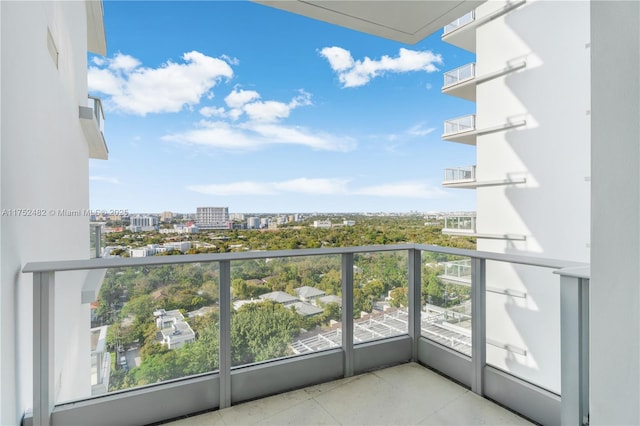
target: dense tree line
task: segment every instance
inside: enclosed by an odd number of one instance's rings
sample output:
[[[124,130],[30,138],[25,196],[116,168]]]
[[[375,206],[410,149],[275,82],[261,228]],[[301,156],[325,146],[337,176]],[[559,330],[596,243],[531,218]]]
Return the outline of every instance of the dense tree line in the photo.
[[[121,389],[212,371],[218,368],[219,323],[218,316],[219,273],[217,263],[209,263],[109,269],[100,292],[97,311],[98,323],[108,324],[107,345],[114,354],[118,347],[138,346],[142,364],[128,371],[113,368],[110,390]],[[243,243],[246,248],[267,250],[418,242],[474,249],[474,239],[443,236],[438,226],[426,226],[417,218],[391,221],[375,218],[355,225],[328,229],[286,227],[275,231],[234,230],[221,232],[228,239],[213,239],[214,235],[197,235],[198,240],[209,239],[217,251],[228,251],[231,245]],[[289,344],[301,331],[328,326],[331,320],[340,321],[341,309],[334,303],[319,306],[324,310],[320,315],[304,317],[290,307],[267,301],[246,304],[233,312],[231,320],[232,362],[236,365],[258,362],[289,355]],[[295,296],[295,288],[311,285],[329,295],[342,296],[341,256],[337,255],[277,258],[235,261],[231,262],[232,299],[255,299],[268,292],[282,291]],[[406,252],[373,252],[354,255],[354,317],[359,317],[361,312],[372,312],[376,304],[386,300],[393,307],[406,307],[408,302],[408,258]],[[424,252],[420,302],[449,307],[469,299],[469,289],[447,284],[438,277],[444,272],[439,263],[456,257]],[[169,350],[157,342],[154,311],[179,309],[183,313],[210,306],[210,313],[187,320],[196,334],[196,340],[178,349]],[[158,242],[158,234],[135,237],[139,243]],[[127,234],[108,234],[111,243],[118,243]]]

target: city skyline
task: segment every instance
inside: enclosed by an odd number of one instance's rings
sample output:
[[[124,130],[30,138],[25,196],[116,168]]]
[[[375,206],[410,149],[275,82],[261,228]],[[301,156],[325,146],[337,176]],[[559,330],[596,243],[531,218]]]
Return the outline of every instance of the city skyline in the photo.
[[[475,60],[473,55],[441,42],[440,32],[413,46],[386,40],[247,2],[153,2],[104,2],[108,56],[89,55],[89,92],[102,98],[106,110],[105,135],[111,155],[108,161],[90,160],[91,209],[126,209],[133,211],[194,211],[198,205],[226,205],[234,212],[262,211],[379,212],[475,210],[475,192],[441,188],[443,168],[475,164],[475,150],[469,146],[441,141],[443,120],[474,111],[473,103],[441,94],[442,73]]]

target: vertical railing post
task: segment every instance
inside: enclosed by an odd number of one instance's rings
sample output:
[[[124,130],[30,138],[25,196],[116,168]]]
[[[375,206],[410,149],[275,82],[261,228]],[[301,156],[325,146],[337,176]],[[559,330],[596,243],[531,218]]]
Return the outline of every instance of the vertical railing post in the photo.
[[[95,248],[95,258],[101,258],[101,253],[102,255],[101,248],[102,250],[101,243],[101,226],[95,226],[94,228]]]
[[[341,258],[342,292],[342,344],[344,356],[344,376],[347,377],[353,376],[354,372],[354,335],[354,314],[353,281],[353,277],[354,257],[353,253],[344,253]]]
[[[54,365],[54,340],[55,272],[33,272],[33,426],[48,426],[51,422],[51,414],[53,410],[55,399],[54,388],[55,382]]]
[[[482,396],[484,392],[484,368],[486,365],[486,260],[479,258],[472,258],[472,268],[471,272],[472,276],[472,371],[471,391]]]
[[[230,407],[231,403],[231,289],[230,260],[224,260],[219,262],[219,273],[220,277],[219,294],[219,334],[220,338],[219,347],[219,367],[220,389],[219,409]]]
[[[561,322],[561,425],[578,425],[588,423],[588,384],[588,356],[589,310],[588,287],[589,279],[573,275],[565,275],[560,270]]]
[[[419,340],[421,333],[421,250],[411,248],[408,252],[408,294],[409,332],[412,342],[412,361],[415,362],[418,360],[418,350]]]

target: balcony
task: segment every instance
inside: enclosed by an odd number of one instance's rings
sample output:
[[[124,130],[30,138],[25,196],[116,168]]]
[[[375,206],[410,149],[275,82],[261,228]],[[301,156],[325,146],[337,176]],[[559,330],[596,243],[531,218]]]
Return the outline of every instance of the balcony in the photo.
[[[476,83],[475,79],[476,75],[476,70],[475,63],[470,63],[443,74],[444,78],[444,83],[442,89],[442,93],[458,97],[472,101],[476,101]]]
[[[460,216],[445,216],[445,223],[442,232],[443,234],[452,235],[463,235],[474,236],[476,233],[476,215],[462,215]]]
[[[438,276],[441,279],[448,282],[470,286],[472,281],[471,272],[472,267],[470,259],[464,259],[455,261],[445,262],[442,265],[444,268],[443,274]]]
[[[476,188],[476,167],[474,164],[473,166],[453,168],[448,168],[444,170],[444,177],[442,185],[449,188]]]
[[[584,266],[569,262],[415,244],[137,258],[117,258],[27,263],[22,272],[33,274],[33,317],[34,331],[33,364],[34,390],[33,416],[25,420],[36,425],[61,424],[149,424],[216,409],[223,418],[234,413],[225,409],[246,401],[335,380],[340,382],[312,388],[311,392],[342,388],[333,394],[340,404],[356,407],[362,400],[368,406],[382,395],[391,395],[386,404],[407,408],[394,413],[399,423],[417,423],[428,418],[441,424],[456,423],[456,413],[443,410],[453,417],[437,417],[447,398],[475,406],[486,403],[479,397],[485,396],[534,421],[545,424],[578,423],[585,414],[586,359],[588,312],[588,275],[581,270],[569,269]],[[487,283],[499,280],[489,272],[496,263],[509,268],[530,267],[553,286],[560,285],[562,344],[562,396],[528,380],[527,372],[506,371],[488,348],[511,351],[518,343],[497,343],[487,321]],[[59,401],[56,390],[69,376],[85,373],[56,369],[55,292],[69,274],[93,272],[105,273],[103,286],[108,285],[115,302],[105,306],[116,311],[106,312],[107,326],[116,329],[115,340],[93,345],[85,354],[93,359],[86,381],[95,385],[86,395]],[[152,296],[146,290],[156,282],[187,282],[197,276],[198,295],[212,301],[188,314],[197,331],[197,340],[175,349],[149,346],[146,355],[124,344],[126,328],[143,309],[154,309],[162,292],[153,291],[154,303],[146,307],[142,301]],[[273,286],[282,278],[316,288],[313,303],[337,318],[322,326],[302,311],[270,301],[260,303],[248,297],[263,284],[249,278],[259,270]],[[423,390],[432,397],[446,395],[421,418],[405,417],[416,414],[410,382],[419,375],[436,387]],[[245,338],[253,325],[268,328],[257,330],[259,338],[270,339],[274,336],[265,330],[290,330],[283,337],[260,344]],[[347,423],[375,422],[368,410],[355,410],[342,419]],[[301,402],[295,395],[311,395],[307,392],[287,395],[276,404],[282,409]],[[419,364],[435,369],[466,387],[461,388],[420,368]],[[519,419],[499,410],[498,418],[515,419],[500,421],[490,415],[485,422],[511,423]],[[167,357],[173,368],[138,364]],[[357,375],[395,363],[403,366],[363,376]],[[391,288],[387,297],[371,296],[379,286]],[[459,282],[445,282],[437,277],[443,273],[460,278]],[[123,291],[128,288],[138,293],[136,303]],[[548,350],[549,341],[532,348],[528,351]],[[261,321],[252,321],[245,315],[260,312]],[[242,294],[244,305],[234,310],[234,306]],[[310,417],[324,414],[310,407]],[[105,329],[90,331],[105,336]],[[297,321],[307,324],[302,331]],[[298,314],[295,324],[287,323]],[[82,297],[84,304],[93,299]]]
[[[441,38],[443,41],[471,52],[475,53],[476,49],[475,23],[476,23],[475,9],[457,19],[444,27],[443,34]]]
[[[108,150],[104,136],[104,113],[100,98],[88,96],[88,106],[79,106],[79,116],[82,128],[86,138],[89,148],[89,157],[96,159],[108,159]]]
[[[443,140],[462,143],[471,145],[475,145],[477,136],[475,115],[468,115],[444,121],[444,132],[442,136]]]

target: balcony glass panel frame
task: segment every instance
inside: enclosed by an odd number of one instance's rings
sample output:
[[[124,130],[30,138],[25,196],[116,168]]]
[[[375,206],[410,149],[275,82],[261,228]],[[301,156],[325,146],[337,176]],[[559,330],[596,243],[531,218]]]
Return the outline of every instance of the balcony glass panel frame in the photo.
[[[476,118],[475,114],[471,114],[447,120],[444,121],[444,130],[443,137],[445,137],[461,133],[470,132],[476,130]]]
[[[471,11],[453,21],[445,26],[443,32],[443,36],[474,21],[475,19],[475,10],[471,10]]]
[[[443,229],[443,232],[461,233],[468,234],[476,234],[476,215],[452,215],[450,216],[445,216],[445,221]]]
[[[464,65],[455,69],[448,71],[443,74],[443,78],[444,80],[442,90],[444,90],[451,86],[470,80],[474,79],[476,76],[476,64],[473,62]]]
[[[451,168],[444,169],[444,174],[443,183],[471,182],[476,180],[476,165],[471,166]]]
[[[105,407],[126,403],[129,398],[133,401],[147,401],[156,395],[159,401],[169,392],[179,396],[182,385],[189,389],[200,388],[206,382],[220,387],[211,397],[219,398],[219,407],[223,408],[241,400],[232,399],[254,374],[269,378],[269,371],[277,371],[279,384],[272,388],[286,390],[289,382],[302,383],[299,379],[308,374],[312,382],[319,383],[323,369],[309,370],[308,366],[344,360],[343,370],[346,378],[363,369],[357,363],[365,361],[366,368],[373,368],[371,357],[377,358],[380,366],[392,361],[387,355],[389,349],[402,359],[418,359],[429,364],[420,351],[425,341],[420,332],[421,308],[421,272],[426,253],[431,253],[431,259],[437,262],[460,260],[464,257],[471,258],[472,280],[472,336],[471,377],[468,382],[473,392],[483,394],[483,377],[486,370],[485,309],[486,287],[485,264],[487,260],[557,269],[584,266],[573,262],[491,253],[409,243],[385,246],[349,247],[337,248],[174,256],[130,259],[106,259],[29,263],[23,269],[23,273],[33,273],[34,307],[34,388],[37,394],[34,398],[33,424],[50,424],[53,416],[60,422],[78,410],[85,410],[94,405]],[[56,286],[65,286],[65,279],[56,282],[55,274],[65,271],[85,271],[89,270],[203,263],[216,263],[220,271],[220,306],[231,306],[229,265],[231,261],[280,257],[338,254],[342,256],[343,301],[353,302],[353,254],[385,251],[408,252],[408,289],[409,334],[356,345],[345,330],[342,348],[269,362],[245,368],[232,368],[229,335],[231,310],[227,308],[220,311],[220,368],[218,372],[207,373],[200,378],[175,380],[165,384],[153,384],[142,390],[114,395],[78,399],[83,403],[55,407],[53,356],[55,352],[53,334],[55,317],[53,307]],[[159,410],[145,410],[151,417],[141,423],[149,423],[163,419],[153,416]],[[275,392],[265,384],[260,394],[251,394],[250,399]],[[208,401],[190,405],[202,409],[217,407]],[[282,377],[288,366],[299,372],[289,377]],[[407,343],[415,355],[406,357]],[[231,388],[231,379],[243,377]],[[333,372],[323,380],[335,378],[336,368]],[[349,325],[349,316],[345,316],[343,311],[343,321]],[[182,415],[174,410],[173,415]]]

